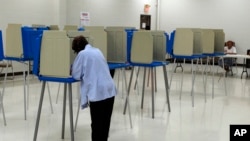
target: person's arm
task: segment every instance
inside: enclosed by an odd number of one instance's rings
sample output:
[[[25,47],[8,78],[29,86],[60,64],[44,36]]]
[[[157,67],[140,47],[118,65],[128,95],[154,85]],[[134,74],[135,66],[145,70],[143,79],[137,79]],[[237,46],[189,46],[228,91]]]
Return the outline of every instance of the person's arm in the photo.
[[[78,53],[77,57],[76,57],[72,66],[72,72],[71,74],[73,78],[77,80],[81,80],[84,74],[83,72],[85,71],[83,71],[84,67],[83,69],[84,63],[84,58],[83,54]],[[81,109],[84,109],[88,107],[88,99],[86,95],[86,93],[82,93],[81,91]],[[81,89],[82,91],[82,88]]]
[[[228,50],[226,54],[237,54],[236,48],[234,47],[233,47],[229,50]]]
[[[72,70],[71,74],[73,78],[77,80],[81,80],[83,75],[83,62],[84,64],[83,60],[83,56],[80,54],[78,54],[75,59],[71,69]]]
[[[227,54],[228,48],[226,47],[224,47],[224,53]]]

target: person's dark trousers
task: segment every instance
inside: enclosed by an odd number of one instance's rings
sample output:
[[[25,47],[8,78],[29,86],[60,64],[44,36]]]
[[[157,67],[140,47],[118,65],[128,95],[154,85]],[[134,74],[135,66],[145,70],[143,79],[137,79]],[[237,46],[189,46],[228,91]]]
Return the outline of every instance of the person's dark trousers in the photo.
[[[92,141],[107,141],[108,139],[109,131],[110,127],[110,123],[112,114],[114,101],[114,97],[113,97],[100,101],[94,102],[90,102],[90,111],[92,123],[91,122],[92,134]]]
[[[115,69],[110,69],[110,74],[112,77],[113,78],[115,74]]]

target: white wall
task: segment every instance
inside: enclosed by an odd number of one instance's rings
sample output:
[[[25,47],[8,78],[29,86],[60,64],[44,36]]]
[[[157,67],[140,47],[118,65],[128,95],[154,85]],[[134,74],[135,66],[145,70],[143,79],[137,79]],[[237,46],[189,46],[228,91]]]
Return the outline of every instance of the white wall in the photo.
[[[0,30],[2,30],[4,45],[5,43],[5,31],[7,27],[8,23],[19,23],[24,25],[39,24],[49,25],[54,24],[60,24],[64,25],[66,22],[65,13],[66,15],[66,6],[64,0],[0,0]],[[14,63],[14,71],[20,71],[24,68],[18,63]]]
[[[235,41],[238,53],[246,54],[246,50],[250,48],[248,42],[250,35],[250,16],[247,14],[250,13],[250,7],[249,9],[250,1],[248,0],[161,0],[160,13],[161,13],[160,17],[160,28],[165,30],[169,33],[177,27],[190,27],[213,28],[220,28],[224,30],[226,36],[226,40],[231,40]]]
[[[151,28],[154,29],[155,27],[155,18],[156,10],[155,6],[156,0],[68,0],[67,3],[67,22],[68,24],[72,24],[79,25],[80,23],[80,12],[82,11],[91,13],[90,14],[90,25],[114,26],[131,26],[139,28],[140,20],[140,14],[144,14],[143,13],[144,4],[149,3],[151,6],[150,11],[152,23],[151,24]]]
[[[25,25],[38,24],[57,24],[59,21],[59,1],[61,0],[0,0],[1,5],[0,6],[0,15],[1,19],[0,26],[1,29],[5,29],[8,23],[20,23]]]

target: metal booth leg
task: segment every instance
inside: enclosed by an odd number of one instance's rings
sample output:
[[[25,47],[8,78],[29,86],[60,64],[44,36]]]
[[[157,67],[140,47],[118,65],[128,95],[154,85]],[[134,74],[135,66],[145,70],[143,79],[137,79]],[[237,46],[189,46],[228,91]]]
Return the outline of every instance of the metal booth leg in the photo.
[[[130,89],[132,81],[132,79],[134,71],[134,67],[132,67],[130,78],[129,82],[128,91],[125,102],[123,114],[126,114],[126,110],[128,102],[129,92],[130,94]]]
[[[63,104],[63,111],[62,115],[63,113],[62,118],[62,131],[61,138],[64,139],[65,127],[65,121],[66,107],[66,100],[67,96],[66,98],[67,88],[67,83],[64,83],[64,89]]]
[[[151,81],[152,79],[151,83],[151,87],[152,99],[152,118],[154,118],[154,81],[153,80],[154,76],[153,67],[151,69]]]
[[[71,137],[71,141],[74,141],[74,131],[73,127],[74,129],[73,124],[73,115],[72,100],[72,84],[70,83],[68,83],[69,89],[69,94],[68,92],[69,98],[69,109],[70,123],[70,127]]]
[[[42,106],[44,95],[45,88],[46,82],[47,81],[43,81],[42,86],[42,88],[40,98],[38,110],[37,115],[37,117],[35,129],[33,141],[36,141],[37,137],[38,130],[39,126],[40,118]]]
[[[133,126],[132,125],[132,121],[130,107],[129,98],[129,96],[127,100],[129,101],[127,101],[128,105],[129,116],[130,124],[131,129]],[[124,79],[125,83],[126,95],[128,94],[128,88],[127,84],[126,75],[124,69],[122,69]]]
[[[47,83],[47,86],[49,98],[51,110],[52,115],[53,113],[53,108],[51,96],[50,90],[49,83]]]
[[[3,96],[1,92],[0,93],[0,113],[2,109],[2,111],[4,123],[5,127],[7,125],[6,121],[4,108],[3,103]]]
[[[154,67],[154,80],[155,88],[155,92],[157,92],[157,78],[156,75],[157,77],[156,72],[156,67]],[[152,79],[152,81],[153,81],[153,80]]]
[[[144,67],[143,80],[142,93],[141,105],[141,109],[143,109],[144,98],[145,84],[146,71],[146,67]]]
[[[24,68],[23,73],[23,79],[24,83],[23,81],[24,85],[23,83],[24,89],[24,117],[25,121],[27,119],[27,115],[26,111],[27,113],[26,107],[27,109],[26,100],[27,96],[26,95],[26,81],[25,70]],[[24,63],[24,67],[25,69],[25,64]]]
[[[163,67],[164,78],[165,84],[166,94],[166,98],[168,105],[168,109],[170,113],[171,111],[170,103],[169,96],[169,87],[167,74],[167,70],[165,64]]]
[[[70,123],[70,129],[71,137],[71,141],[74,141],[74,137],[73,116],[72,100],[72,84],[70,83],[66,84],[68,83],[64,83],[64,91],[63,104],[63,108],[62,123],[62,133],[61,138],[64,139],[65,127],[66,110],[66,106],[67,92],[67,84],[69,88],[68,90],[69,100],[69,107]]]
[[[75,123],[75,125],[74,130],[75,132],[77,127],[79,114],[81,105],[80,102],[81,104],[81,97],[79,93],[78,106],[77,113]]]

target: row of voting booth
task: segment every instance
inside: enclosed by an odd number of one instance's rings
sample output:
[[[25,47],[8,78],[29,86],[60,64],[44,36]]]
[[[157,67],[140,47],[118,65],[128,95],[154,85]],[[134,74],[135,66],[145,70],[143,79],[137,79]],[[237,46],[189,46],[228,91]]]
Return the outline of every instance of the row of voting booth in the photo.
[[[71,48],[72,40],[77,36],[82,35],[87,38],[87,39],[91,45],[98,48],[102,51],[108,62],[115,63],[130,63],[130,58],[132,38],[133,32],[151,32],[154,42],[154,46],[157,47],[152,50],[151,53],[152,54],[150,60],[156,60],[165,61],[166,49],[166,43],[167,39],[163,31],[138,31],[134,28],[120,27],[107,27],[105,30],[104,27],[85,27],[85,31],[71,31],[73,30],[65,31],[47,31],[43,33],[46,37],[53,38],[60,38],[61,43],[58,40],[57,44],[61,44],[59,45],[55,46],[53,42],[41,42],[46,44],[41,48],[40,73],[42,75],[61,77],[70,77],[70,67],[74,60],[76,53],[75,55]],[[140,55],[144,56],[144,54],[137,54]],[[149,61],[144,63],[150,63]],[[43,38],[42,40],[47,40]],[[150,57],[149,55],[145,57]]]
[[[207,54],[224,54],[225,32],[221,29],[211,29],[193,28],[177,28],[175,31],[173,46],[173,54],[178,56],[179,55],[187,56]]]
[[[139,30],[134,27],[120,27],[110,26],[106,27],[102,26],[87,26],[80,29],[76,26],[67,26],[61,31],[57,26],[43,27],[38,26],[30,27],[19,24],[9,24],[6,31],[6,38],[5,57],[22,59],[22,61],[34,61],[33,68],[33,73],[45,81],[48,78],[59,78],[58,82],[64,82],[64,80],[71,84],[75,81],[71,79],[70,68],[76,55],[71,48],[73,39],[76,37],[81,35],[85,37],[91,45],[100,49],[109,63],[126,64],[140,63],[141,64],[150,64],[153,62],[166,62],[166,54],[172,52],[173,55],[188,56],[205,54],[224,53],[224,41],[225,35],[223,30],[184,28],[178,28],[169,36],[164,30]],[[71,129],[71,139],[74,140],[73,136],[72,105],[72,97],[69,102],[71,105],[71,115],[70,119]],[[40,117],[37,120],[34,138],[36,140]],[[163,68],[164,72],[164,77],[167,79],[166,68]],[[42,97],[38,108],[41,109],[42,101]],[[169,88],[165,80],[166,92]],[[45,84],[44,82],[42,87],[44,95]],[[52,79],[55,83],[58,80]],[[39,109],[38,118],[41,112]],[[136,34],[136,38],[134,38],[135,32]],[[70,84],[69,88],[72,92]],[[169,105],[169,112],[170,110],[170,103]]]
[[[176,60],[177,59],[184,59],[184,63],[186,58],[187,59],[191,60],[192,74],[192,86],[191,90],[192,102],[192,106],[194,106],[194,82],[196,73],[193,72],[197,70],[197,66],[195,70],[193,67],[193,60],[197,60],[196,64],[198,64],[199,60],[199,59],[212,57],[213,59],[213,66],[214,64],[214,57],[217,57],[225,55],[224,54],[225,32],[221,29],[212,29],[192,28],[177,28],[176,30],[172,32],[170,38],[168,42],[167,52]],[[206,82],[205,80],[204,86],[204,90],[205,102],[206,100]],[[226,88],[225,77],[224,78],[225,92],[227,95]],[[181,88],[181,92],[182,94],[183,75],[182,76]],[[172,76],[171,75],[170,83],[170,85],[172,80]],[[213,91],[212,89],[212,97],[213,95],[214,89]],[[209,60],[210,59],[207,59],[207,65]],[[213,86],[214,84],[214,78],[213,80]]]
[[[108,62],[121,63],[129,63],[131,60],[131,46],[133,34],[135,32],[151,32],[153,39],[153,49],[152,60],[164,61],[166,59],[167,43],[169,39],[168,34],[163,31],[140,31],[133,27],[112,27],[94,26],[84,27],[83,31],[79,31],[78,26],[65,26],[63,31],[55,30],[59,28],[55,28],[51,30],[47,27],[32,26],[34,27],[23,26],[20,24],[9,24],[6,31],[6,39],[5,56],[11,58],[22,58],[25,60],[33,60],[33,54],[34,42],[37,37],[42,36],[43,32],[55,32],[50,35],[53,36],[58,36],[63,40],[67,41],[67,45],[62,43],[60,48],[57,49],[52,47],[52,45],[42,49],[42,68],[41,72],[47,75],[53,75],[57,76],[68,77],[69,75],[68,71],[60,73],[66,69],[57,70],[53,73],[44,68],[56,69],[60,62],[66,62],[60,65],[66,64],[65,67],[70,68],[70,64],[73,62],[75,55],[71,50],[71,45],[73,38],[79,35],[85,36],[89,41],[89,43],[95,47],[100,48]],[[190,28],[176,28],[174,36],[174,41],[171,46],[172,46],[173,54],[186,56],[206,54],[224,53],[224,45],[225,35],[222,29],[212,29]],[[64,56],[69,53],[68,57],[61,57],[65,60],[58,59],[60,54]],[[46,65],[50,66],[52,67],[46,67]]]
[[[72,39],[77,36],[82,35],[86,37],[91,45],[100,49],[104,55],[108,62],[119,63],[129,63],[131,60],[131,46],[133,34],[135,32],[151,32],[153,39],[153,43],[152,60],[165,61],[167,48],[168,36],[164,31],[140,31],[133,27],[112,27],[94,26],[84,27],[84,31],[79,31],[76,26],[66,26],[63,31],[57,30],[50,30],[46,27],[24,27],[20,24],[9,24],[6,31],[6,41],[5,56],[15,58],[24,58],[24,60],[33,60],[33,50],[36,37],[42,36],[43,32],[54,32],[50,35],[61,39],[62,43],[56,49],[53,44],[49,45],[45,45],[41,52],[41,74],[62,77],[69,77],[70,67],[74,59],[75,55],[71,49]],[[175,30],[174,41],[172,45],[174,55],[181,55],[185,56],[220,53],[224,53],[224,46],[225,34],[222,30],[191,28],[178,28]]]

